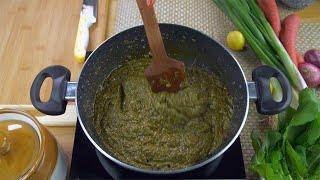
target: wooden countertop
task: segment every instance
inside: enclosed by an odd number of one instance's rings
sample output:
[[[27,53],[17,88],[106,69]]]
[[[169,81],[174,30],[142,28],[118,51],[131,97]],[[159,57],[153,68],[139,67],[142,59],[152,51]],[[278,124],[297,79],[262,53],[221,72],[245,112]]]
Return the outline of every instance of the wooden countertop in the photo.
[[[11,1],[0,1],[0,23],[6,28],[0,28],[0,83],[0,104],[30,104],[29,99],[29,91],[31,83],[36,74],[44,67],[55,64],[60,64],[68,67],[72,73],[72,79],[75,80],[82,66],[73,61],[73,49],[82,1],[78,0],[67,1],[65,0],[46,1],[40,0],[13,0]],[[99,0],[99,9],[98,22],[90,30],[90,42],[89,49],[93,49],[105,39],[113,34],[114,29],[117,0]],[[72,152],[75,127],[70,126],[68,127],[48,127],[49,131],[54,135],[64,151],[67,155],[70,164]],[[302,17],[303,22],[316,22],[320,23],[320,11],[320,0],[318,0],[314,5],[297,13]],[[45,92],[50,91],[46,87]]]
[[[58,142],[61,146],[67,156],[69,164],[70,166],[71,161],[73,146],[75,130],[75,127],[71,126],[67,127],[48,127],[49,131],[54,135]],[[107,10],[109,13],[107,18],[106,37],[110,37],[113,34],[114,30],[115,18],[115,14],[117,2],[117,0],[106,0],[109,1]]]
[[[41,0],[11,0],[9,1],[0,1],[0,23],[2,27],[0,30],[0,108],[7,107],[7,105],[14,105],[15,109],[24,109],[19,107],[31,103],[29,99],[29,93],[30,87],[35,76],[45,67],[58,64],[68,67],[72,73],[71,79],[75,81],[82,66],[73,60],[73,51],[82,3],[82,0],[51,0],[47,1]],[[99,0],[98,16],[97,21],[90,29],[90,41],[88,50],[94,50],[100,43],[113,34],[114,28],[116,4],[117,0]],[[48,127],[49,131],[54,135],[66,154],[70,163],[72,152],[75,127],[71,126],[67,127]],[[44,98],[48,97],[50,92],[49,84],[46,84],[44,90]]]
[[[73,51],[82,3],[82,0],[50,0],[46,1],[42,0],[12,0],[8,1],[0,1],[0,23],[2,27],[0,29],[0,83],[0,104],[30,104],[29,95],[29,91],[34,77],[44,68],[51,65],[63,65],[70,69],[72,73],[71,79],[76,80],[82,65],[73,60]],[[106,39],[106,34],[109,29],[107,27],[107,10],[110,0],[99,0],[99,5],[97,21],[90,29],[90,39],[89,50],[93,50],[98,45]],[[44,87],[46,92],[50,93],[49,84]]]

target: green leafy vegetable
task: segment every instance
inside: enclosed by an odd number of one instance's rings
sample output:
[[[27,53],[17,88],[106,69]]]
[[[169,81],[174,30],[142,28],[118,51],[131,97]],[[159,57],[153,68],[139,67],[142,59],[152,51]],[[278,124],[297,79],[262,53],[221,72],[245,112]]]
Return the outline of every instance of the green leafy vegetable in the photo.
[[[258,131],[253,131],[251,134],[252,145],[255,151],[259,151],[257,150],[260,149],[262,147],[262,143],[259,137],[260,137],[260,135]]]
[[[297,111],[293,117],[291,122],[290,125],[291,126],[296,126],[303,125],[315,119],[316,116],[318,112],[318,106],[317,102],[311,101],[309,101],[309,102],[303,105],[302,103],[297,110]]]
[[[289,123],[293,116],[296,111],[296,110],[290,107],[289,107],[285,110],[287,111],[284,111],[279,114],[278,115],[278,126],[277,130],[280,132],[284,132]]]
[[[274,147],[281,139],[281,134],[279,132],[275,131],[269,131],[265,133],[266,137],[266,140],[265,140],[268,144],[269,147]]]
[[[317,167],[318,165],[319,167],[320,159],[320,144],[316,144],[314,145],[310,147],[309,146],[309,150],[307,156],[307,161],[309,165],[309,171],[311,171]]]
[[[315,120],[310,123],[304,132],[299,135],[295,141],[297,144],[306,145],[311,145],[315,143],[316,141],[320,136],[320,116],[319,113]]]
[[[320,177],[320,116],[317,112],[317,108],[310,108],[309,104],[313,104],[314,107],[319,107],[320,101],[315,92],[306,88],[305,90],[301,91],[299,98],[300,100],[300,104],[297,110],[289,108],[278,116],[278,125],[276,130],[272,130],[261,133],[257,131],[252,132],[251,137],[254,149],[256,153],[253,157],[251,162],[250,169],[266,179],[272,179],[276,178],[280,179],[316,179]]]
[[[300,99],[299,98],[299,103],[300,105],[304,105],[310,102],[318,102],[319,100],[317,96],[313,94],[315,94],[316,93],[314,89],[310,89],[308,88],[306,89],[305,89],[299,93]]]
[[[307,165],[306,152],[306,147],[299,145],[295,147],[296,152],[298,153],[301,159],[305,165]]]
[[[320,178],[320,166],[317,166],[317,168],[310,172],[310,177],[309,175],[308,180],[319,180]]]
[[[298,136],[304,131],[306,127],[303,125],[301,126],[289,126],[287,127],[285,132],[284,133],[283,137],[289,141],[291,143],[292,143],[296,140],[297,136]]]
[[[287,141],[285,142],[286,146],[286,154],[288,157],[289,162],[293,169],[292,170],[297,172],[300,176],[305,177],[307,174],[307,169],[306,165],[300,157],[298,153],[292,148],[291,144]]]
[[[320,179],[320,101],[314,90],[308,89],[305,82],[285,49],[274,32],[255,0],[212,0],[230,19],[239,29],[252,49],[263,63],[278,69],[284,73],[289,80],[291,84],[299,93],[299,98],[294,99],[294,108],[288,108],[285,112],[278,114],[278,124],[276,130],[260,133],[254,130],[251,135],[252,143],[255,153],[251,161],[250,169],[265,179]],[[275,90],[278,99],[281,87],[272,81],[272,85]],[[296,98],[298,93],[294,93]]]

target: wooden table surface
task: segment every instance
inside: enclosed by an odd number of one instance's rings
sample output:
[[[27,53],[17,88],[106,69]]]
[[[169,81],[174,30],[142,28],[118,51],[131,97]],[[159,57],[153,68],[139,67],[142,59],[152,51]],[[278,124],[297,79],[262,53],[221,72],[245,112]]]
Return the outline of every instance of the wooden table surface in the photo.
[[[72,72],[71,80],[76,80],[82,65],[77,63],[73,59],[73,51],[79,19],[80,12],[82,5],[82,0],[5,0],[0,2],[0,22],[1,26],[0,31],[0,107],[6,107],[6,105],[18,105],[31,104],[29,97],[29,93],[30,87],[35,76],[45,67],[58,64],[65,66]],[[99,0],[98,16],[97,21],[90,29],[90,41],[88,50],[93,50],[108,37],[113,35],[115,18],[116,0]],[[75,127],[72,126],[68,127],[48,127],[49,131],[54,135],[66,154],[70,163],[72,151]],[[45,84],[43,97],[47,98],[50,93],[49,84]]]
[[[34,76],[44,67],[55,64],[60,64],[68,67],[71,71],[73,80],[76,78],[82,66],[73,61],[73,49],[82,1],[78,0],[67,1],[63,0],[13,0],[11,1],[0,1],[0,22],[3,26],[0,30],[0,93],[0,104],[29,104],[29,89]],[[99,0],[99,9],[98,22],[90,30],[90,41],[89,50],[93,49],[105,39],[114,33],[114,29],[117,0]],[[71,126],[67,127],[48,127],[49,131],[54,135],[66,154],[70,163],[72,152],[75,127]],[[298,12],[304,22],[315,22],[320,23],[320,0],[316,1],[315,5]],[[49,93],[49,88],[45,87],[45,92]]]
[[[75,128],[74,126],[71,126],[67,127],[48,127],[49,131],[55,136],[58,142],[61,146],[67,156],[69,165],[70,165],[71,161],[73,146],[75,130]],[[107,19],[106,37],[110,37],[113,33],[114,31],[115,17],[115,13],[117,2],[117,0],[106,0],[109,1],[108,6],[108,10],[107,10],[109,13]]]
[[[5,0],[0,2],[0,62],[0,104],[30,104],[29,95],[29,91],[34,77],[45,67],[52,65],[63,65],[70,69],[72,73],[71,79],[76,80],[82,65],[73,60],[73,51],[82,3],[82,0]],[[99,5],[97,21],[91,28],[89,50],[94,48],[106,39],[107,16],[107,0],[99,0]],[[50,86],[46,85],[44,88],[48,95],[50,91]]]

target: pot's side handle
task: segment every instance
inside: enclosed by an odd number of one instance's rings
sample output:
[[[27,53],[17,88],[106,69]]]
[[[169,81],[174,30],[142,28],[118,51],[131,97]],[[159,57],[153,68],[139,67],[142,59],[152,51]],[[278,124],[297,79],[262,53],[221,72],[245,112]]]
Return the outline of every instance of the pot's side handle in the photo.
[[[54,66],[50,66],[42,70],[35,78],[31,87],[30,94],[31,101],[34,107],[41,112],[50,115],[59,115],[64,113],[66,109],[67,101],[67,99],[65,98],[68,85],[68,81],[70,81],[70,78],[71,74],[69,70],[62,66],[56,65]],[[40,98],[40,90],[44,80],[48,77],[52,78],[53,81],[51,94],[49,100],[46,102],[42,102]]]
[[[249,92],[249,99],[252,100],[256,101],[258,99],[257,95],[257,91],[256,84],[255,82],[248,82],[247,84]]]
[[[283,73],[278,70],[268,66],[264,65],[257,68],[252,72],[252,78],[254,82],[248,83],[249,93],[252,94],[248,96],[256,101],[256,107],[258,112],[262,114],[269,115],[277,114],[284,110],[290,105],[292,98],[292,91],[291,86],[288,80]],[[279,82],[282,89],[283,95],[282,100],[278,102],[274,100],[270,91],[270,78],[275,77]],[[255,84],[255,92],[253,86]]]
[[[73,101],[77,98],[76,97],[77,84],[79,83],[76,82],[67,82],[67,85],[66,94],[64,98],[68,101]]]

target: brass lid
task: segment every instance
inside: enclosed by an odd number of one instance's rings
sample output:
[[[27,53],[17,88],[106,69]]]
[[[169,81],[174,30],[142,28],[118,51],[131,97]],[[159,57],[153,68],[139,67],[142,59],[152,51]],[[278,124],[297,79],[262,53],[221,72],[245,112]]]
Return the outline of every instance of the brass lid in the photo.
[[[28,119],[28,117],[21,118],[25,115],[18,113],[5,113],[0,109],[0,177],[7,179],[19,179],[27,176],[37,163],[39,160],[39,156],[41,156],[40,145],[40,131],[37,126],[32,119]]]

